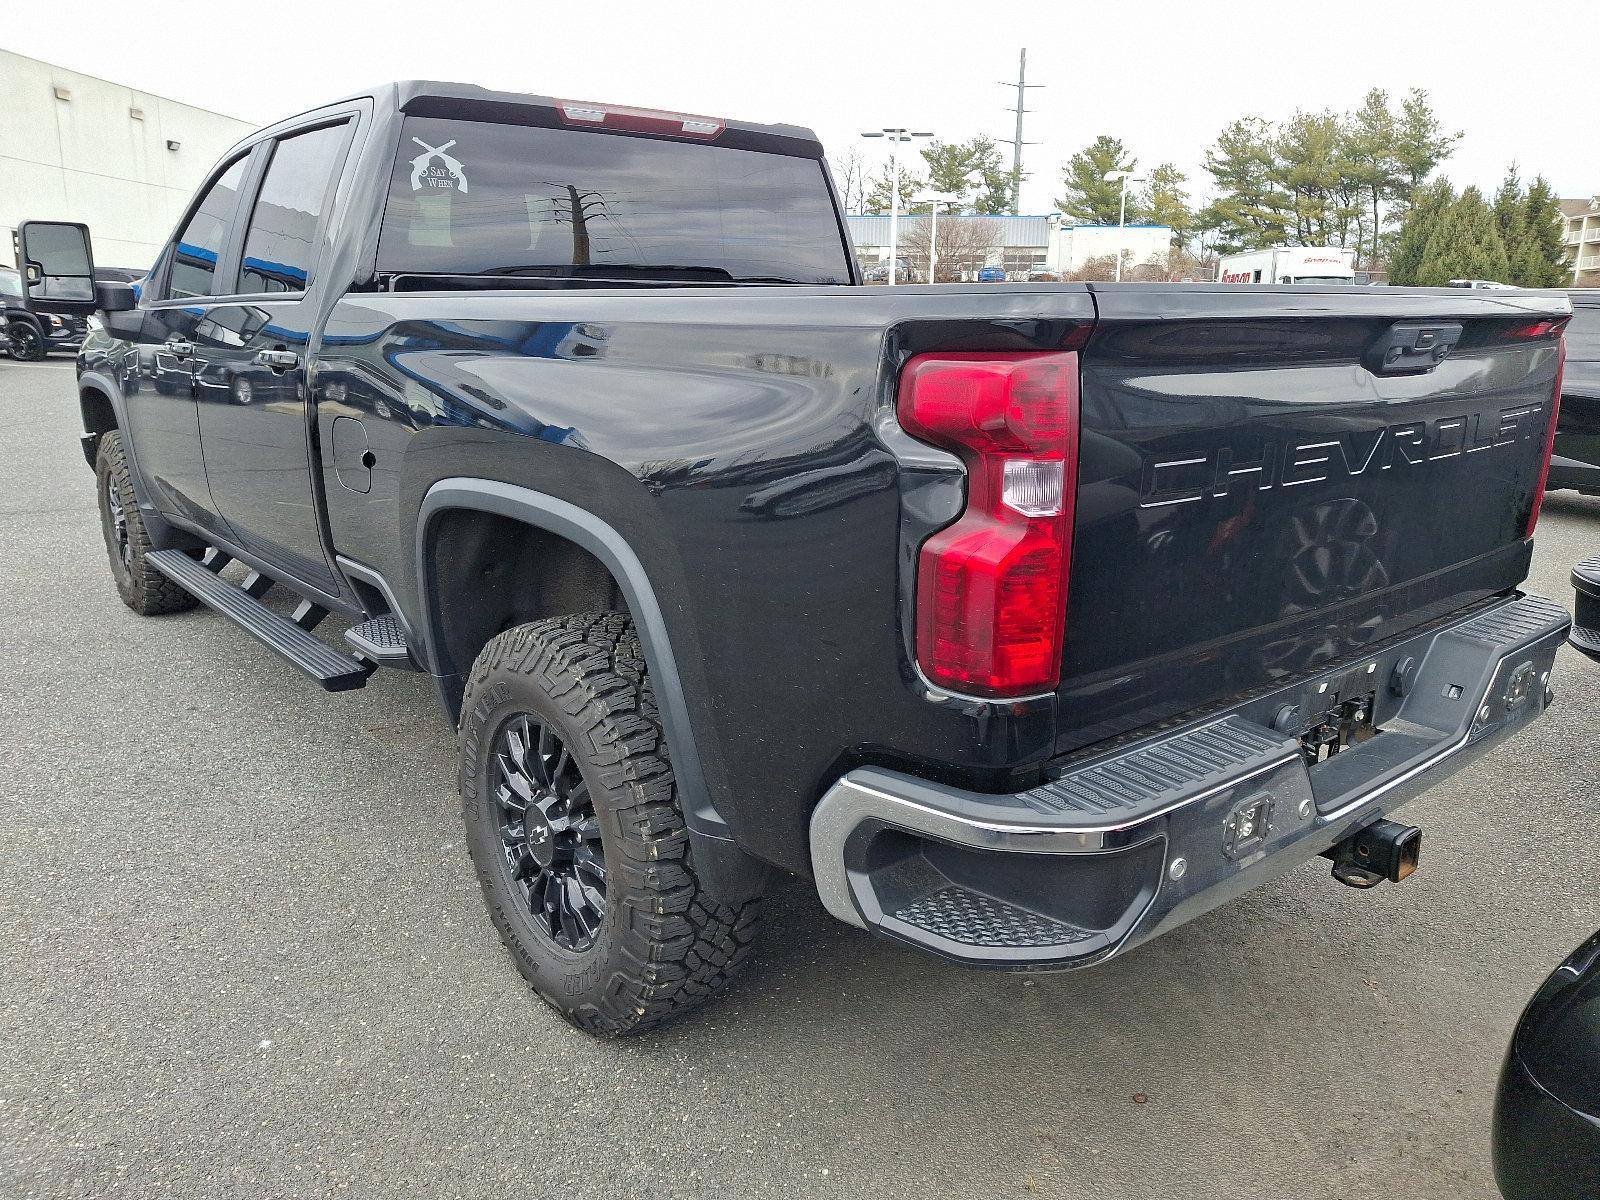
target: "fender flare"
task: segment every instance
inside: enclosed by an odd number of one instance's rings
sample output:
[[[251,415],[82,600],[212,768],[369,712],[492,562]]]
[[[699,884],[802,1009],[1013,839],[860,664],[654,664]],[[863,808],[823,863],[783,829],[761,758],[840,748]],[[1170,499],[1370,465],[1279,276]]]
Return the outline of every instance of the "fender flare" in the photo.
[[[122,434],[123,453],[128,466],[140,515],[155,550],[195,544],[191,536],[171,526],[153,505],[132,439],[124,396],[112,378],[101,372],[89,370],[79,373],[76,382],[81,412],[85,392],[94,392],[102,396],[110,406],[116,430]],[[86,419],[82,442],[86,460],[93,471],[101,432],[89,432]]]
[[[440,661],[433,600],[430,545],[433,524],[441,514],[454,510],[480,511],[510,518],[560,536],[590,552],[610,571],[625,599],[639,636],[652,680],[701,884],[723,903],[737,903],[761,893],[769,868],[746,854],[734,842],[730,829],[710,798],[676,661],[662,609],[643,565],[625,538],[613,527],[591,513],[559,498],[508,483],[471,477],[449,477],[433,483],[424,496],[416,521],[415,564],[421,630],[430,667],[436,678],[465,670],[465,665]]]

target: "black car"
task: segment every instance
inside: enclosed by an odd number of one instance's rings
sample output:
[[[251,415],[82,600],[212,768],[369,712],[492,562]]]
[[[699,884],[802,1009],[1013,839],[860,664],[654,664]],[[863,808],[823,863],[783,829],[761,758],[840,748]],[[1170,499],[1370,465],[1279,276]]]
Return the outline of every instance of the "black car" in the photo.
[[[0,268],[0,298],[4,301],[6,330],[9,344],[0,344],[0,348],[18,361],[36,361],[44,358],[52,351],[76,351],[88,333],[87,319],[81,316],[34,313],[25,307],[22,300],[22,287],[19,273],[14,269]]]
[[[1497,1184],[1506,1200],[1591,1200],[1600,1194],[1600,933],[1596,933],[1561,964],[1530,1001],[1516,1027],[1504,1064],[1494,1112],[1493,1157]],[[1571,575],[1577,598],[1571,645],[1600,662],[1600,555],[1579,563]]]
[[[1565,334],[1567,353],[1563,382],[1561,408],[1548,484],[1549,489],[1573,489],[1600,496],[1600,289],[1579,289],[1570,292],[1574,312]]]

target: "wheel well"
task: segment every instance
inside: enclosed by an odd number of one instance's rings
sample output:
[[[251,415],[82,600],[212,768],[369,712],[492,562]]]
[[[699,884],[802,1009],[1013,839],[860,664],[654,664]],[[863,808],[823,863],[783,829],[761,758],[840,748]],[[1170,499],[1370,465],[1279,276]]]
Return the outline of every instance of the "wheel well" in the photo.
[[[108,396],[97,387],[83,387],[80,392],[80,403],[84,433],[84,454],[90,465],[94,465],[100,439],[104,434],[116,429],[118,425],[114,409]]]
[[[466,674],[488,639],[511,627],[550,617],[598,610],[627,610],[620,588],[606,566],[590,552],[564,537],[513,518],[475,510],[456,509],[436,516],[428,539],[437,655],[442,674]]]

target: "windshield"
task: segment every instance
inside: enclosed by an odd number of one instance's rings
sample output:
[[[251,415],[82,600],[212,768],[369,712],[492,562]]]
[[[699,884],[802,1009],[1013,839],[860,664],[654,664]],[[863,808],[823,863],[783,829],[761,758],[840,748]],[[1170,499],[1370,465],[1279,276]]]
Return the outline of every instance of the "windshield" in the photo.
[[[10,270],[0,270],[0,296],[19,299],[23,296],[20,276],[18,272]]]
[[[1293,282],[1299,284],[1314,283],[1351,284],[1355,281],[1352,275],[1304,275],[1294,278]]]
[[[381,273],[542,275],[612,277],[651,275],[710,281],[776,281],[819,284],[850,283],[849,258],[821,161],[704,144],[560,129],[410,117],[405,121],[379,240],[378,265]]]

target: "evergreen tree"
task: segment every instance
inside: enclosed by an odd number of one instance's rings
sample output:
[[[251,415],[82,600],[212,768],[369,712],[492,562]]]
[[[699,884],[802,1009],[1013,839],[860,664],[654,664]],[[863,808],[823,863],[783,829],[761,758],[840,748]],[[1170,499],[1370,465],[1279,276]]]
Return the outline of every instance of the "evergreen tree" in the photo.
[[[957,195],[961,199],[946,208],[953,212],[975,207],[980,212],[1008,212],[1010,175],[1002,169],[1001,154],[994,141],[985,135],[978,135],[964,142],[952,143],[934,141],[920,151],[927,167],[929,186],[937,192]],[[982,181],[974,186],[971,176],[977,176]]]
[[[1361,234],[1356,247],[1360,261],[1370,265],[1379,258],[1386,217],[1384,207],[1402,196],[1404,181],[1396,155],[1397,121],[1391,109],[1387,91],[1373,87],[1367,94],[1361,107],[1351,114],[1345,125],[1343,160],[1352,195],[1359,197],[1363,209],[1359,225]]]
[[[1451,279],[1466,278],[1505,281],[1510,273],[1510,262],[1491,207],[1476,187],[1467,187],[1437,224],[1424,249],[1416,280],[1420,286],[1446,286]]]
[[[1107,135],[1102,135],[1071,158],[1062,172],[1065,194],[1055,202],[1058,209],[1079,222],[1091,224],[1117,224],[1119,219],[1123,184],[1120,180],[1104,180],[1107,172],[1135,170],[1137,160],[1129,154],[1120,139]]]
[[[1428,93],[1421,88],[1412,88],[1411,93],[1400,103],[1400,118],[1395,127],[1394,155],[1407,195],[1417,190],[1438,165],[1455,152],[1456,145],[1461,139],[1461,132],[1446,133],[1428,102]]]
[[[1217,253],[1229,253],[1278,245],[1286,239],[1292,221],[1290,198],[1274,183],[1277,177],[1273,127],[1261,118],[1245,117],[1228,125],[1205,155],[1205,167],[1212,176],[1217,196],[1196,218],[1197,227],[1211,235]]]
[[[890,211],[892,191],[892,175],[889,167],[886,163],[876,175],[867,181],[864,209],[867,213],[886,214]],[[909,209],[911,197],[926,189],[926,181],[909,169],[909,164],[902,160],[900,166],[899,182],[900,194],[900,210],[903,214]]]
[[[1537,176],[1530,185],[1524,203],[1527,246],[1522,259],[1517,265],[1521,278],[1517,281],[1528,287],[1558,287],[1570,285],[1572,274],[1564,259],[1563,237],[1565,221],[1559,205],[1559,198],[1543,176]]]
[[[1388,262],[1389,282],[1394,285],[1417,286],[1425,251],[1437,230],[1454,205],[1455,193],[1448,180],[1441,179],[1431,184],[1422,185],[1414,194]]]
[[[1354,215],[1342,206],[1339,195],[1345,174],[1343,122],[1338,114],[1326,109],[1318,113],[1298,111],[1280,129],[1272,145],[1274,161],[1273,173],[1278,186],[1290,197],[1291,240],[1298,245],[1326,245],[1342,240],[1340,236]]]
[[[1188,241],[1193,232],[1194,219],[1188,204],[1187,178],[1173,163],[1163,163],[1152,170],[1147,184],[1138,199],[1138,220],[1169,227],[1173,230],[1172,249],[1180,248]]]

